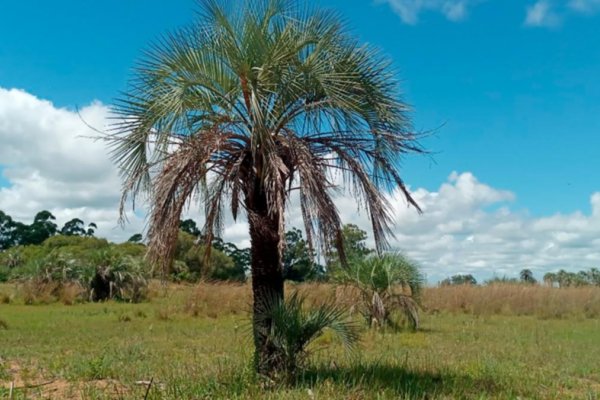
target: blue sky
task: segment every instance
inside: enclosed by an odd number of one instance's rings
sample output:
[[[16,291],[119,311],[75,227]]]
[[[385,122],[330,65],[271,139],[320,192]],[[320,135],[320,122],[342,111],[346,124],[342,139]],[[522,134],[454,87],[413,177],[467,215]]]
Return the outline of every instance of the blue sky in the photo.
[[[412,185],[434,188],[453,170],[475,172],[480,179],[515,192],[520,206],[535,214],[589,210],[588,196],[599,187],[593,174],[600,166],[600,16],[565,11],[563,23],[552,27],[525,26],[526,11],[534,2],[481,1],[469,7],[460,21],[452,21],[434,8],[422,10],[416,23],[406,25],[386,1],[350,1],[320,0],[318,5],[339,10],[360,38],[379,47],[393,59],[403,82],[406,100],[413,106],[415,126],[423,130],[436,129],[435,135],[423,143],[434,153],[433,158],[407,159],[405,175]],[[141,0],[90,2],[67,0],[43,2],[25,0],[3,4],[3,22],[0,27],[0,86],[22,88],[59,106],[80,107],[96,99],[109,104],[124,90],[132,67],[144,48],[164,33],[193,20],[194,1],[188,0],[171,1]]]
[[[512,195],[493,197],[497,200],[480,205],[483,211],[492,211],[507,206],[514,213],[532,218],[591,213],[590,195],[600,190],[596,173],[600,168],[600,0],[528,0],[524,1],[478,0],[317,0],[317,6],[338,9],[360,40],[377,46],[395,62],[406,100],[414,109],[412,116],[417,130],[436,130],[423,144],[433,153],[431,157],[411,157],[405,161],[404,176],[411,187],[436,192],[453,171],[468,173],[495,190],[511,191]],[[74,0],[39,1],[22,0],[4,3],[0,31],[0,89],[18,88],[38,99],[50,100],[56,109],[86,108],[95,100],[107,106],[124,90],[132,68],[144,49],[161,35],[193,20],[194,0],[105,0],[97,3]],[[4,176],[0,178],[0,187],[8,187],[17,181]],[[0,159],[0,168],[8,163]]]

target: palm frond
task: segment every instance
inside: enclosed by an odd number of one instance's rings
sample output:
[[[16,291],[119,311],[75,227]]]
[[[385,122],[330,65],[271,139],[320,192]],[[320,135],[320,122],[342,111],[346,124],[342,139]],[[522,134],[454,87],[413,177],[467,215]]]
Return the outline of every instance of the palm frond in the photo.
[[[353,322],[345,318],[345,314],[342,309],[331,304],[323,304],[313,308],[305,308],[305,299],[296,292],[284,300],[273,297],[263,303],[260,312],[253,317],[260,322],[268,321],[271,328],[267,335],[268,344],[274,349],[272,356],[276,358],[275,363],[281,365],[287,373],[293,374],[302,362],[307,354],[307,346],[323,333],[325,329],[330,329],[338,336],[345,347],[351,351],[359,338],[358,326]]]

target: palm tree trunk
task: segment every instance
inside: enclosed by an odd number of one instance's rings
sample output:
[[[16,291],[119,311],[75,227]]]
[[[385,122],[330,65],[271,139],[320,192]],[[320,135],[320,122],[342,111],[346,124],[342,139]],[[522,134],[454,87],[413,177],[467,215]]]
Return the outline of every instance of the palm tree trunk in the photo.
[[[255,367],[259,373],[269,375],[278,369],[277,361],[275,355],[275,350],[268,340],[268,334],[271,328],[271,321],[264,318],[258,318],[272,302],[283,299],[284,291],[282,267],[278,247],[280,239],[279,224],[279,215],[275,214],[269,215],[266,197],[263,191],[259,189],[246,198],[251,242],[251,265],[253,300],[253,330],[255,349]]]

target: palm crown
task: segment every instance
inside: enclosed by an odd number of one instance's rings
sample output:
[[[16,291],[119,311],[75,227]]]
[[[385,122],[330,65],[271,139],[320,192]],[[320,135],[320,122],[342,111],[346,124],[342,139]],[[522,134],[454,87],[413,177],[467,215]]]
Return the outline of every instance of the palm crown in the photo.
[[[156,254],[169,255],[167,248],[177,230],[176,222],[184,204],[199,189],[201,201],[206,204],[206,233],[219,228],[226,197],[234,217],[238,214],[241,198],[251,196],[255,190],[265,191],[268,212],[283,222],[283,212],[293,181],[298,183],[307,237],[312,242],[317,231],[324,244],[339,236],[340,220],[332,199],[331,170],[340,171],[369,213],[377,245],[384,245],[390,222],[389,206],[379,189],[399,186],[409,202],[416,206],[398,174],[400,153],[419,150],[405,116],[406,106],[398,100],[397,84],[386,60],[370,47],[360,45],[345,34],[337,16],[329,11],[305,15],[282,1],[261,2],[237,12],[217,1],[203,1],[201,5],[201,21],[198,25],[169,36],[153,48],[138,68],[136,79],[116,110],[125,118],[119,129],[123,134],[114,149],[114,154],[126,176],[124,195],[137,193],[140,189],[150,189],[153,194],[150,238]],[[155,184],[150,186],[150,173],[158,166]]]

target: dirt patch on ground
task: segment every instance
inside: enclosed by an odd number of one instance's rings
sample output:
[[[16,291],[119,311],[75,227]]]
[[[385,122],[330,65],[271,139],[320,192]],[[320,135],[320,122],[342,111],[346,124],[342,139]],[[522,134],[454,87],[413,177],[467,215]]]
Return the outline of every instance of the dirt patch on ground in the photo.
[[[73,382],[58,378],[49,377],[39,369],[32,365],[26,366],[14,361],[8,361],[0,360],[0,397],[8,396],[12,389],[13,397],[21,396],[30,399],[66,399],[81,400],[85,398],[89,398],[91,393],[102,393],[104,398],[110,398],[119,399],[123,398],[130,390],[117,380],[107,379],[82,382]]]

